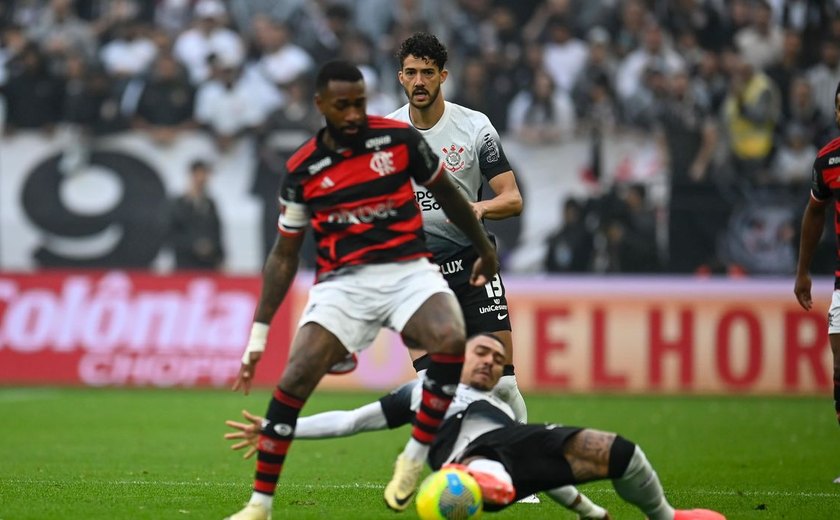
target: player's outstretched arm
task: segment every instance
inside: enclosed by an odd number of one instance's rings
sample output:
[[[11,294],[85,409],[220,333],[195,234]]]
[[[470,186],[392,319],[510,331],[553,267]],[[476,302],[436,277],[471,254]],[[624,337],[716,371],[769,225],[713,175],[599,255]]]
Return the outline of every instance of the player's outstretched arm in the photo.
[[[802,221],[800,247],[795,281],[794,292],[798,302],[803,309],[810,310],[813,305],[811,293],[811,278],[809,272],[812,260],[824,228],[826,203],[815,200],[812,196],[805,210]]]
[[[249,393],[255,370],[265,348],[269,327],[274,315],[285,297],[298,269],[299,254],[303,241],[304,233],[290,235],[279,235],[267,258],[263,271],[261,294],[254,317],[254,322],[248,344],[242,358],[240,370],[232,389],[235,391],[241,389],[245,395]]]
[[[449,219],[465,233],[479,253],[479,258],[473,267],[471,283],[477,286],[484,285],[494,277],[499,267],[495,249],[489,240],[484,229],[479,222],[470,204],[458,190],[446,174],[441,174],[432,182],[426,186],[433,195]]]
[[[381,430],[389,428],[380,402],[376,401],[353,410],[343,411],[329,411],[298,419],[294,434],[295,439],[318,439],[342,437],[364,432]],[[242,458],[250,458],[257,452],[257,442],[262,425],[263,417],[255,415],[244,409],[241,414],[248,422],[241,422],[230,420],[225,421],[226,425],[238,431],[224,434],[225,439],[238,442],[231,445],[231,449],[236,450],[248,448]]]

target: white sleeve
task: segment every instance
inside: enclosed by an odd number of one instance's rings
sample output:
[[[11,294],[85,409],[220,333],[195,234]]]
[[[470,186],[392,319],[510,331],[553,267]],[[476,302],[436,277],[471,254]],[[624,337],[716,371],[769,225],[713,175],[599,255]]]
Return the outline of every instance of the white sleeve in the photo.
[[[386,419],[381,404],[377,401],[349,411],[329,411],[298,419],[294,435],[296,439],[316,439],[348,436],[361,432],[387,429]]]

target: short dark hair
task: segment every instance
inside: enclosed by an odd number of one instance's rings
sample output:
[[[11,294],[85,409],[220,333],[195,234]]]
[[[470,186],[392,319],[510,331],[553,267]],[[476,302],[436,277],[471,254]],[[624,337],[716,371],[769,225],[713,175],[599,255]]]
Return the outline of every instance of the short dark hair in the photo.
[[[448,56],[447,49],[438,39],[435,35],[425,32],[417,32],[402,42],[396,57],[398,58],[401,68],[406,58],[411,55],[417,58],[428,60],[437,66],[440,70],[444,69]]]
[[[500,337],[495,334],[491,332],[481,332],[474,334],[467,339],[467,342],[474,338],[482,336],[488,337],[494,340],[504,348],[506,348],[504,343]]]
[[[189,168],[192,173],[199,169],[209,171],[211,170],[210,164],[204,160],[200,159],[194,159],[190,164]]]
[[[836,106],[837,101],[837,97],[839,93],[840,95],[840,82],[838,82],[838,83],[835,90],[834,100],[833,101]]]
[[[363,81],[363,77],[361,72],[356,66],[345,60],[335,60],[326,63],[320,68],[316,78],[316,83],[315,87],[317,92],[323,92],[331,81],[341,81],[352,82]]]

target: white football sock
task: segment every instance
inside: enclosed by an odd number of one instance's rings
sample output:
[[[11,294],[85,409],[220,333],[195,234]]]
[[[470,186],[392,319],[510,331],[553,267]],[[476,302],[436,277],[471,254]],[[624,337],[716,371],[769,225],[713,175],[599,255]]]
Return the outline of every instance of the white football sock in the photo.
[[[272,509],[273,499],[273,495],[270,495],[254,491],[249,501],[249,503],[262,505],[270,511]]]
[[[625,500],[635,505],[645,513],[650,520],[672,520],[675,513],[674,509],[666,500],[663,489],[656,473],[647,459],[641,448],[637,445],[626,470],[623,476],[612,481],[616,492]]]
[[[411,436],[403,451],[403,455],[413,460],[425,461],[429,451],[429,446],[421,443],[412,437]]]

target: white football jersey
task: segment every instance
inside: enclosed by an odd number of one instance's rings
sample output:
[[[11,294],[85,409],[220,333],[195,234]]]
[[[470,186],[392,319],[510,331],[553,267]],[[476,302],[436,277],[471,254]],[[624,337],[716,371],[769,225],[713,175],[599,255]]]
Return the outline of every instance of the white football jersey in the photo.
[[[481,187],[483,178],[488,180],[511,169],[503,151],[498,133],[485,114],[447,101],[441,118],[432,128],[426,129],[417,128],[433,150],[442,156],[445,167],[458,188],[471,203],[481,200]],[[415,198],[422,211],[427,243],[437,262],[450,257],[471,245],[469,240],[447,217],[428,190],[415,184]],[[409,105],[407,104],[386,117],[412,124],[409,114]]]

